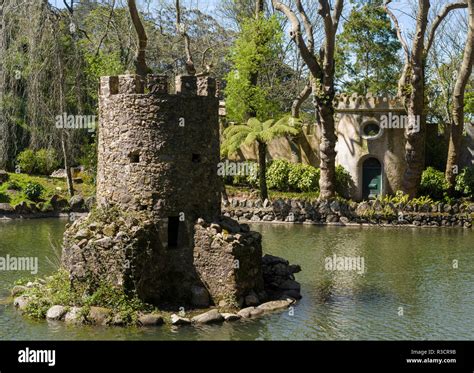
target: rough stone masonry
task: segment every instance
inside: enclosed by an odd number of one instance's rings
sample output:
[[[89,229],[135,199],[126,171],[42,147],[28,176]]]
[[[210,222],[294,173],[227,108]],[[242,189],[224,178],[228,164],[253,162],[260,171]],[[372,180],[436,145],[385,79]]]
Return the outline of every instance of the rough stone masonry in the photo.
[[[244,225],[221,215],[221,181],[217,172],[217,165],[220,159],[218,113],[215,81],[210,77],[178,76],[176,80],[176,94],[170,94],[167,76],[149,74],[145,80],[136,75],[120,75],[100,78],[97,193],[97,209],[84,218],[75,221],[65,232],[62,261],[68,271],[73,284],[86,285],[91,292],[104,282],[136,294],[143,300],[156,305],[189,305],[193,307],[254,305],[268,299],[262,272],[262,255],[261,236]]]

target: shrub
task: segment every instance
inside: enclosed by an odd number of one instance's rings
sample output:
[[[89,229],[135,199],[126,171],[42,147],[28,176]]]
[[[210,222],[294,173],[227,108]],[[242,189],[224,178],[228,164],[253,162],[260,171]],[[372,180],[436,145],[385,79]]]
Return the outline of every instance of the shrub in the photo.
[[[421,181],[419,189],[419,195],[426,195],[438,200],[441,200],[448,187],[447,183],[444,176],[444,173],[431,167],[426,168],[422,174]]]
[[[352,178],[348,171],[342,166],[338,165],[335,170],[336,177],[335,184],[336,193],[341,196],[347,198],[349,197],[353,182]]]
[[[17,157],[17,167],[19,167],[21,173],[25,173],[30,174],[34,172],[35,171],[36,163],[36,156],[34,151],[30,149],[26,149],[20,153]]]
[[[474,196],[474,167],[465,167],[456,177],[455,190],[465,196],[472,197]]]
[[[8,182],[6,186],[6,189],[9,190],[21,191],[22,190],[22,186],[16,180],[12,180]]]
[[[298,163],[296,164],[291,164],[290,169],[288,176],[288,186],[291,191],[304,192],[319,191],[319,184],[320,170],[310,165]]]
[[[56,153],[53,149],[40,149],[35,153],[36,159],[36,165],[35,170],[37,174],[44,175],[49,175],[59,166],[59,162],[58,157]]]
[[[246,176],[246,182],[249,186],[253,187],[257,187],[259,184],[259,170],[258,163],[256,162],[250,162],[252,166],[252,170],[253,170],[250,174]]]
[[[275,189],[281,191],[288,191],[289,189],[288,179],[291,168],[291,163],[282,159],[272,161],[270,165],[267,170],[266,175],[267,185],[269,189]]]
[[[24,190],[24,193],[27,198],[33,201],[38,200],[40,196],[44,189],[44,187],[40,184],[36,182],[28,182]]]
[[[23,151],[18,155],[17,160],[17,166],[19,166],[21,173],[31,174],[36,173],[34,174],[48,175],[52,173],[60,164],[58,157],[56,153],[53,149],[46,149],[42,148],[36,152],[30,149],[27,149]]]

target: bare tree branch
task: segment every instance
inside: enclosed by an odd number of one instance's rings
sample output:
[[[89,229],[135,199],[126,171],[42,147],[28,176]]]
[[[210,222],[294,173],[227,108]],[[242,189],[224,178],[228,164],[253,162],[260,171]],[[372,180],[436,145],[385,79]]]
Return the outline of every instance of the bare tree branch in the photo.
[[[385,11],[391,19],[394,25],[396,31],[397,37],[403,48],[405,53],[405,57],[409,59],[410,53],[407,43],[402,34],[400,25],[397,18],[393,13],[388,7],[388,6],[391,2],[391,0],[386,0],[384,4],[384,9]]]
[[[425,55],[428,53],[432,45],[436,31],[440,24],[451,11],[457,9],[467,8],[468,6],[467,1],[462,0],[458,2],[446,4],[442,10],[435,18],[430,29],[425,49]]]
[[[308,50],[312,53],[314,53],[314,42],[313,27],[301,2],[301,0],[296,0],[296,5],[297,9],[301,16],[305,30],[306,37]]]
[[[146,32],[143,25],[138,12],[135,0],[128,0],[128,6],[133,23],[138,36],[138,47],[135,58],[136,73],[141,76],[146,76],[149,70],[146,63],[146,57],[147,37]]]
[[[296,15],[289,7],[278,1],[272,0],[273,5],[275,9],[282,12],[287,17],[291,24],[290,37],[293,39],[299,50],[302,58],[306,64],[308,68],[314,76],[321,76],[322,72],[321,67],[317,59],[314,55],[309,49],[302,35],[300,21]]]
[[[303,89],[299,94],[294,100],[292,104],[291,111],[291,116],[295,118],[299,118],[301,105],[308,99],[312,91],[311,83],[309,79],[308,81]]]
[[[186,70],[189,75],[195,75],[196,71],[193,60],[190,47],[190,40],[189,36],[186,31],[185,25],[181,23],[181,13],[179,0],[176,0],[176,25],[178,33],[183,37],[186,56]]]

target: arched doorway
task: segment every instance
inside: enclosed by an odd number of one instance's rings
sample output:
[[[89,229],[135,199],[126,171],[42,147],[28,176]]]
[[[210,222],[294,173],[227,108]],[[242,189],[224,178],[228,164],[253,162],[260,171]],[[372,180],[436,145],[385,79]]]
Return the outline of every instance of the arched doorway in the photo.
[[[363,199],[373,199],[380,195],[382,190],[382,167],[380,162],[375,158],[371,157],[364,160],[362,170],[362,179],[363,183],[362,188],[362,195]]]

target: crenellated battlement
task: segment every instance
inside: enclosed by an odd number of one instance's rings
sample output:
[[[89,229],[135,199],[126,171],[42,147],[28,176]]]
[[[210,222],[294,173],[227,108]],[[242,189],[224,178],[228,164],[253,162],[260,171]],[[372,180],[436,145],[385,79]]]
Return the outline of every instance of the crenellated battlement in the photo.
[[[368,111],[393,111],[404,112],[405,110],[400,100],[396,97],[387,95],[375,96],[369,92],[366,96],[354,94],[350,95],[342,94],[335,97],[335,108],[337,112]]]
[[[97,187],[97,198],[99,205],[116,204],[127,210],[151,210],[156,218],[166,218],[183,214],[190,218],[202,217],[210,219],[220,214],[220,179],[217,173],[217,164],[220,158],[219,145],[218,102],[215,79],[205,76],[176,76],[175,93],[170,93],[170,83],[168,75],[149,75],[145,78],[135,75],[103,76],[100,81],[99,110],[99,145]]]
[[[105,97],[120,94],[145,94],[168,95],[175,95],[188,97],[199,96],[216,97],[216,89],[217,85],[215,79],[208,76],[189,76],[185,75],[177,76],[175,82],[175,92],[170,92],[169,76],[165,75],[149,74],[146,78],[133,74],[100,77],[100,95]]]

